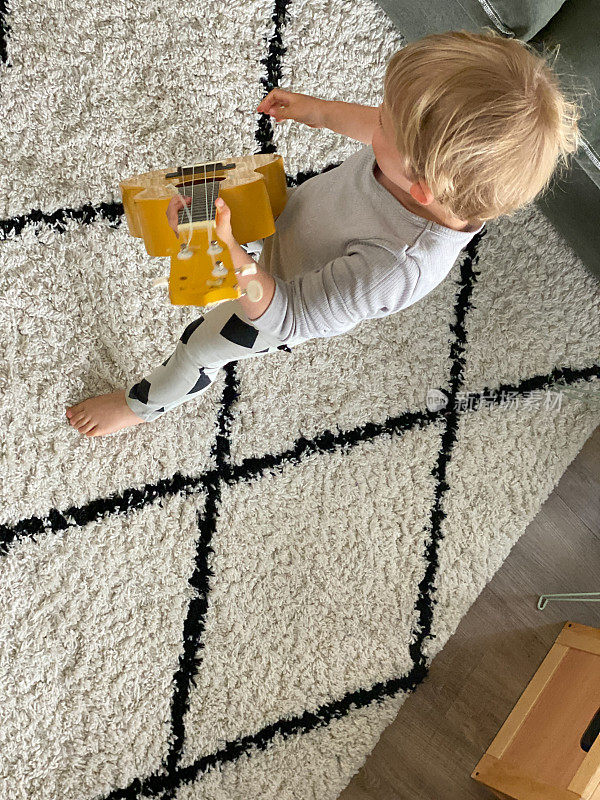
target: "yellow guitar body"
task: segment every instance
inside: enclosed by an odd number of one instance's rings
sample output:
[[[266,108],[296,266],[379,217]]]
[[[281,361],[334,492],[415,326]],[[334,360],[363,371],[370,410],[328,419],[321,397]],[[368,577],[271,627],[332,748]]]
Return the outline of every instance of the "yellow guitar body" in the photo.
[[[135,237],[142,238],[149,256],[170,257],[169,296],[171,304],[207,306],[241,296],[228,247],[216,236],[214,199],[221,196],[230,209],[232,233],[238,243],[243,244],[270,236],[275,232],[274,221],[286,205],[287,192],[283,158],[277,154],[253,154],[238,158],[157,170],[134,176],[119,183],[129,232]],[[178,193],[193,197],[190,206],[191,224],[185,210],[179,212],[178,239],[167,221],[166,210],[172,197]]]

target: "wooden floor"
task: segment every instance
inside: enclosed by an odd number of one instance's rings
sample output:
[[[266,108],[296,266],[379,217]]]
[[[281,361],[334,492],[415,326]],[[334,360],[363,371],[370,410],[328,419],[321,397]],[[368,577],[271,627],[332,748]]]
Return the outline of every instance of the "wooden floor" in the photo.
[[[600,603],[550,602],[543,611],[536,610],[537,597],[544,592],[600,592],[600,426],[573,462],[509,556],[460,623],[458,629],[432,663],[428,677],[404,703],[394,723],[387,728],[366,763],[338,800],[482,800],[493,796],[469,776],[497,732],[567,620],[600,627]]]

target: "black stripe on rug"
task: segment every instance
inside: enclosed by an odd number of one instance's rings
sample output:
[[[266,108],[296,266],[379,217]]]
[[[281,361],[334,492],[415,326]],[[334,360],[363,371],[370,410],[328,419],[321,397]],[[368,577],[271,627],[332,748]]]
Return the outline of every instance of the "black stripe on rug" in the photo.
[[[468,309],[472,308],[471,299],[473,288],[479,273],[474,269],[479,260],[478,247],[486,228],[482,232],[472,239],[466,247],[466,256],[460,266],[460,286],[454,311],[455,322],[450,327],[456,338],[451,342],[450,357],[451,362],[450,379],[449,406],[446,416],[446,426],[443,434],[436,464],[432,471],[436,484],[433,507],[431,511],[431,535],[425,549],[426,570],[420,583],[416,607],[418,614],[418,621],[409,650],[415,666],[427,673],[423,644],[426,638],[431,638],[435,589],[434,582],[438,567],[438,546],[443,537],[441,524],[446,515],[442,507],[442,499],[450,487],[446,480],[447,469],[457,437],[459,419],[456,398],[464,379],[465,349],[467,341],[465,323]]]
[[[199,537],[196,546],[195,566],[188,583],[196,592],[188,606],[183,629],[183,650],[179,659],[179,667],[173,678],[174,688],[171,705],[171,733],[169,751],[162,766],[170,775],[176,771],[185,740],[185,715],[189,706],[190,687],[200,666],[199,652],[204,646],[202,639],[208,605],[210,578],[214,575],[208,562],[212,553],[211,541],[216,530],[219,516],[218,511],[221,499],[221,482],[217,475],[230,458],[230,433],[233,406],[240,395],[234,362],[225,365],[225,385],[217,419],[217,433],[211,452],[217,466],[209,482],[204,483],[207,493],[204,512],[198,514]],[[168,790],[162,800],[170,800],[172,793]]]
[[[77,208],[67,207],[61,208],[51,213],[44,212],[39,209],[33,209],[27,214],[17,215],[8,219],[0,220],[0,231],[2,235],[2,241],[19,236],[27,226],[32,225],[49,228],[61,234],[65,232],[67,220],[72,219],[81,224],[93,224],[102,219],[110,221],[110,227],[118,228],[124,221],[124,208],[121,202],[102,203],[94,205],[88,203]]]
[[[8,63],[8,52],[7,48],[8,42],[8,35],[11,28],[7,21],[7,17],[9,12],[7,0],[0,0],[0,58],[4,64],[10,67],[13,65]]]
[[[291,0],[275,0],[271,19],[274,24],[273,33],[269,39],[266,57],[259,62],[265,66],[265,76],[260,78],[260,84],[265,88],[265,97],[274,87],[279,87],[282,76],[282,58],[287,50],[283,44],[283,30],[287,22],[287,16],[288,8],[291,4]],[[256,131],[255,138],[259,145],[259,152],[263,154],[276,152],[273,137],[273,123],[268,114],[261,113]]]

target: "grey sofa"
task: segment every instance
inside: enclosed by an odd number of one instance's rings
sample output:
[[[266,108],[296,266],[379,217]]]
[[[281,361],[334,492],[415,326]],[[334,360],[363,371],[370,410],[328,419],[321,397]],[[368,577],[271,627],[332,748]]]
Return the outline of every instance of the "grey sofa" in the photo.
[[[571,166],[562,179],[555,175],[549,190],[534,201],[569,243],[589,270],[600,280],[600,104],[599,100],[600,68],[600,0],[491,0],[431,0],[423,5],[410,0],[376,0],[409,43],[429,33],[456,30],[480,31],[487,26],[508,37],[515,37],[528,42],[539,51],[544,46],[561,45],[555,65],[565,88],[583,89],[584,117],[579,121],[584,143],[570,159]]]

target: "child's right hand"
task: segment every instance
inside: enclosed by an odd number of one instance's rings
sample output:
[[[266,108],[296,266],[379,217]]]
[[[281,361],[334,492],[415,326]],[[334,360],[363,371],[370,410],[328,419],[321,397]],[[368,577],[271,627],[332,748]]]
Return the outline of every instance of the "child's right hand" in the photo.
[[[277,121],[285,119],[292,119],[312,127],[319,128],[324,127],[324,107],[327,101],[315,97],[278,88],[273,88],[257,107],[256,112],[269,114]]]
[[[185,205],[189,206],[192,201],[192,197],[185,197],[180,194],[172,196],[166,210],[166,214],[169,226],[172,228],[178,239],[178,213]]]

